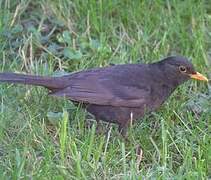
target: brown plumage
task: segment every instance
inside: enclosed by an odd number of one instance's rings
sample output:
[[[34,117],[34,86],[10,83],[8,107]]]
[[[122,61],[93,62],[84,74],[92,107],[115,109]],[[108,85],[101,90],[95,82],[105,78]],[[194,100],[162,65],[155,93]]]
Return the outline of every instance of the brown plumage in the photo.
[[[50,90],[50,95],[57,96],[64,96],[70,100],[76,102],[83,103],[88,112],[89,112],[95,116],[96,120],[101,120],[118,124],[120,132],[125,133],[128,125],[132,116],[134,120],[143,116],[145,113],[153,111],[160,107],[175,89],[179,85],[191,78],[208,81],[205,77],[195,71],[193,66],[185,57],[173,56],[152,64],[133,64],[117,65],[101,68],[86,70],[59,77],[47,77],[9,73],[0,73],[0,81],[3,82],[27,84],[41,86],[45,87]]]

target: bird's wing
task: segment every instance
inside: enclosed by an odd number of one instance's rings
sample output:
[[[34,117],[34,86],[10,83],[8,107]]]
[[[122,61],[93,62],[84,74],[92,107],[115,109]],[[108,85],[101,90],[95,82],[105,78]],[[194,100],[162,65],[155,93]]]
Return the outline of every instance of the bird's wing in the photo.
[[[54,92],[50,95],[57,96],[64,96],[71,100],[79,102],[87,103],[91,104],[104,105],[116,106],[127,107],[143,107],[149,101],[150,95],[150,88],[145,87],[143,88],[139,88],[135,86],[126,85],[122,85],[121,83],[104,79],[106,80],[93,79],[89,79],[89,80],[85,78],[84,80],[80,79],[81,80],[76,80],[71,82],[70,86],[69,86],[64,89],[56,91],[58,92]]]

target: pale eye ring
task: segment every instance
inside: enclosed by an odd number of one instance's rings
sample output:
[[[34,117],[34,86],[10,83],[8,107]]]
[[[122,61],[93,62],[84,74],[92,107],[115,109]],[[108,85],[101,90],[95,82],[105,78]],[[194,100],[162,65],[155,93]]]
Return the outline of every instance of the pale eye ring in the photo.
[[[179,69],[181,73],[182,71],[184,74],[187,70],[185,66],[179,66]]]

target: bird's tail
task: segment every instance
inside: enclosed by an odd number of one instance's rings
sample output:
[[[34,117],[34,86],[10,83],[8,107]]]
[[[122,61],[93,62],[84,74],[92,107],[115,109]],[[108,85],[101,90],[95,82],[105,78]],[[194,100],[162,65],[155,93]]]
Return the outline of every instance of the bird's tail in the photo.
[[[59,79],[62,77],[50,77],[40,76],[32,75],[28,75],[13,73],[0,73],[0,82],[5,82],[12,83],[33,85],[46,87],[47,88],[51,90],[61,89],[65,87],[66,85],[66,81],[62,79]]]

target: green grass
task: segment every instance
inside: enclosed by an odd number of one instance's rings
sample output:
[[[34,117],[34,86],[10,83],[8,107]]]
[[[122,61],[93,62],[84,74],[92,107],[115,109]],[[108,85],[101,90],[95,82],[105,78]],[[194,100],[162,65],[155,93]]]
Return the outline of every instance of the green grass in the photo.
[[[96,135],[96,125],[93,119],[86,117],[86,112],[65,99],[59,99],[47,96],[47,91],[42,88],[29,86],[0,84],[0,173],[1,179],[140,179],[205,179],[211,176],[211,100],[211,96],[206,83],[193,81],[189,81],[177,89],[160,110],[141,119],[130,128],[130,142],[124,143],[118,133],[115,125],[108,129],[108,136]],[[211,35],[211,11],[209,1],[196,1],[192,0],[180,1],[159,0],[155,1],[99,0],[100,1],[90,0],[85,1],[79,0],[35,1],[25,0],[19,1],[5,0],[0,2],[0,67],[1,71],[23,72],[42,75],[53,75],[101,66],[107,66],[111,63],[115,64],[144,62],[148,63],[156,61],[166,56],[179,54],[191,58],[198,71],[211,77],[211,59],[210,55]],[[199,104],[201,111],[195,113],[186,105],[194,99],[199,102],[198,93],[205,97]],[[142,156],[137,155],[135,148],[137,144],[141,144]],[[193,102],[191,108],[197,106]],[[106,124],[102,125],[106,130]]]

